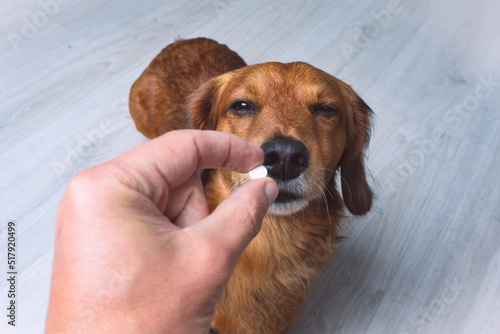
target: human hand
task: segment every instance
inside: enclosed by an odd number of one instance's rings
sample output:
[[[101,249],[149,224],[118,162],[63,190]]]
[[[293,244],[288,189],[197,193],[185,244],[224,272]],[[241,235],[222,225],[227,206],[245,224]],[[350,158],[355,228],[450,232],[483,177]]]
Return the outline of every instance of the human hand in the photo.
[[[148,142],[108,162],[78,174],[70,183],[60,205],[57,222],[51,293],[46,325],[46,333],[207,333],[218,301],[240,255],[259,230],[265,213],[278,194],[277,184],[268,178],[249,181],[233,193],[210,215],[197,169],[222,168],[244,173],[263,162],[264,155],[261,149],[232,134],[207,131],[182,130],[171,132]]]

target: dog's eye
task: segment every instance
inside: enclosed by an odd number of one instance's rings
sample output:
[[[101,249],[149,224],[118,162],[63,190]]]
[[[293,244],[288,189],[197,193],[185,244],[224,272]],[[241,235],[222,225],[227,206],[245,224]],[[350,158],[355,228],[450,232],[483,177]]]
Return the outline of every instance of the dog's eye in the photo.
[[[330,117],[334,116],[340,113],[340,109],[336,106],[335,105],[321,104],[317,104],[319,105],[314,105],[310,108],[312,113],[317,116]]]
[[[238,100],[234,102],[229,106],[229,110],[233,113],[240,116],[245,116],[254,115],[256,112],[255,108],[250,102],[242,100]]]

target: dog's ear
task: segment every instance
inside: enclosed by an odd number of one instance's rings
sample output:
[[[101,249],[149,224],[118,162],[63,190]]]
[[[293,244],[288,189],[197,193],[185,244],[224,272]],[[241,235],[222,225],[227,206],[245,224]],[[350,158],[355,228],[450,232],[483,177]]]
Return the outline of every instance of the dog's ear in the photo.
[[[184,113],[186,127],[194,129],[207,130],[216,130],[217,126],[218,115],[217,112],[212,112],[216,105],[219,99],[222,87],[226,81],[227,75],[221,75],[206,82],[189,95]]]
[[[368,106],[348,85],[343,90],[348,102],[348,116],[346,124],[346,145],[341,160],[341,181],[342,193],[345,205],[352,214],[357,215],[365,215],[370,209],[372,204],[373,194],[371,189],[366,180],[365,161],[365,156],[364,152],[368,144],[370,136],[371,122],[373,112]]]
[[[132,86],[129,98],[129,103],[130,113],[138,130],[150,139],[159,136],[165,132],[176,129],[181,128],[182,117],[176,110],[176,106],[171,103],[166,97],[164,93],[168,88],[165,85],[158,77],[147,68]],[[170,125],[166,129],[164,124]]]

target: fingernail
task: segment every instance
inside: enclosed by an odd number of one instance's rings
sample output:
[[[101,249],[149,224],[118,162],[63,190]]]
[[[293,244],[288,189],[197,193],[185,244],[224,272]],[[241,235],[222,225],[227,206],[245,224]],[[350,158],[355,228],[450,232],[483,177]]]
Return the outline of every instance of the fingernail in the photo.
[[[275,181],[270,178],[266,179],[265,189],[264,189],[268,202],[269,207],[276,199],[278,195],[279,191],[279,189]]]

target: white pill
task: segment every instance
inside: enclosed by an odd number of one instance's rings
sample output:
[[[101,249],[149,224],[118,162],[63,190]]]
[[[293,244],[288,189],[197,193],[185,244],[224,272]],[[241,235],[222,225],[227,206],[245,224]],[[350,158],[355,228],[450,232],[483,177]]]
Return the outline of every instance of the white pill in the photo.
[[[267,175],[267,170],[263,165],[259,166],[250,171],[249,172],[249,178],[253,180],[253,179],[257,179],[266,177]]]

